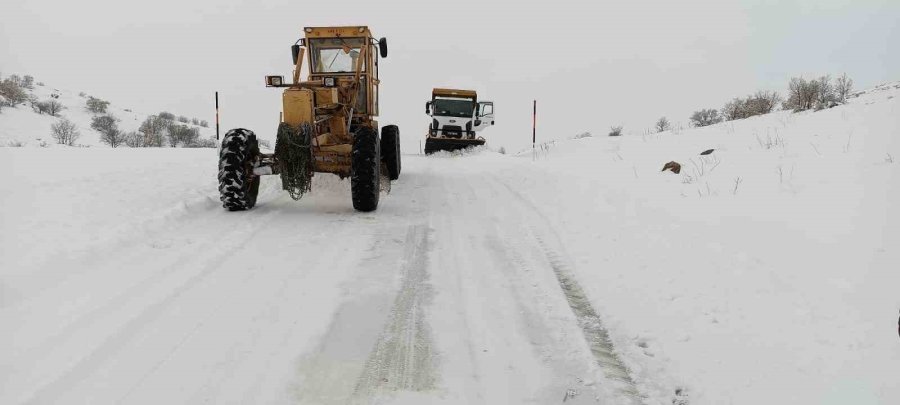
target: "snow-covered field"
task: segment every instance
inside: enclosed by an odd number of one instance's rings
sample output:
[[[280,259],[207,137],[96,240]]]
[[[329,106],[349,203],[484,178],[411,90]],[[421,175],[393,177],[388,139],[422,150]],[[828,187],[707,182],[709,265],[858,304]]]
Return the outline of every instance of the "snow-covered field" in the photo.
[[[890,404],[900,402],[900,341],[895,330],[900,302],[900,217],[900,162],[900,86],[890,85],[863,94],[844,107],[798,114],[783,112],[677,133],[559,141],[538,153],[507,156],[485,151],[466,155],[404,156],[404,172],[374,214],[353,212],[347,183],[328,176],[317,176],[313,193],[296,203],[281,191],[278,177],[264,178],[257,208],[249,212],[223,212],[216,194],[214,149],[0,148],[0,170],[8,174],[0,201],[0,342],[0,403],[423,403],[546,404],[550,403],[739,404]],[[671,159],[683,164],[681,175],[659,171]]]

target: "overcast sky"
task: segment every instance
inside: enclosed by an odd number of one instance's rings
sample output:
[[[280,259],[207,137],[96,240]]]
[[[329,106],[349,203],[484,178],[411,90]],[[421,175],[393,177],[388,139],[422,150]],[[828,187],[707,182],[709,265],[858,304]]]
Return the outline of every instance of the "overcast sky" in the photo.
[[[255,130],[263,138],[273,139],[280,109],[280,91],[263,87],[264,74],[291,74],[289,47],[300,37],[303,26],[368,25],[377,36],[389,37],[390,56],[382,62],[381,124],[400,124],[404,150],[415,150],[428,125],[423,109],[432,87],[475,88],[481,98],[496,101],[497,125],[482,132],[492,145],[516,150],[530,146],[531,99],[538,99],[538,140],[566,138],[585,131],[604,136],[611,125],[624,124],[626,133],[642,133],[661,115],[685,126],[692,110],[721,107],[728,99],[762,89],[783,91],[791,75],[849,74],[860,88],[900,78],[900,0],[586,1],[561,0],[540,2],[482,0],[426,1],[208,1],[44,0],[3,0],[0,4],[0,74],[30,74],[52,87],[92,94],[122,106],[150,113],[162,110],[214,121],[213,92],[220,91],[223,129],[240,126]]]

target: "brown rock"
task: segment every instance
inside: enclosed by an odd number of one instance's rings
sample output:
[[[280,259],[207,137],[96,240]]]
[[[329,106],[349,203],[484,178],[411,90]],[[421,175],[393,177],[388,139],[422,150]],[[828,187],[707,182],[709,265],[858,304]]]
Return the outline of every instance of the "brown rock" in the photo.
[[[671,171],[676,174],[679,174],[681,169],[681,165],[675,161],[671,161],[667,163],[663,167],[662,171],[670,170]]]

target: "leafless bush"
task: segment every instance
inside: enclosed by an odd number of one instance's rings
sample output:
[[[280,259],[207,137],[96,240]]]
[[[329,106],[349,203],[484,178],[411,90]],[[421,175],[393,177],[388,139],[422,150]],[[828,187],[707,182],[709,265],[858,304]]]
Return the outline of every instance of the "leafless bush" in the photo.
[[[702,109],[693,113],[690,118],[691,125],[695,127],[703,127],[715,124],[721,122],[722,118],[719,113],[717,109]]]
[[[771,113],[781,102],[781,97],[777,92],[771,91],[759,91],[753,95],[747,97],[744,103],[747,116],[761,115]]]
[[[178,122],[184,123],[188,123],[189,121],[188,117],[184,116],[179,116],[177,119]]]
[[[788,96],[783,105],[784,109],[789,109],[795,112],[805,111],[813,108],[818,92],[818,81],[814,80],[808,81],[801,77],[795,77],[790,80],[788,88]]]
[[[6,144],[7,147],[23,147],[24,145],[24,143],[20,141],[8,141]]]
[[[164,111],[158,114],[159,118],[164,120],[173,121],[175,120],[175,115],[171,113]]]
[[[107,101],[102,100],[98,98],[93,97],[89,97],[86,103],[86,107],[88,111],[97,114],[105,114],[110,103]]]
[[[735,98],[730,101],[726,103],[722,110],[722,114],[723,118],[727,121],[731,121],[739,119],[747,118],[746,111],[744,104],[744,100],[740,98]]]
[[[157,116],[149,116],[140,126],[138,130],[145,137],[141,143],[142,147],[162,147],[163,145],[167,126],[169,121]]]
[[[836,79],[834,88],[835,96],[838,102],[842,103],[846,103],[847,99],[853,90],[853,80],[848,77],[846,73],[845,73]]]
[[[209,125],[208,121],[204,120],[201,120],[199,125],[205,128],[209,126]]]
[[[621,126],[614,126],[610,128],[609,136],[622,136],[623,126],[619,125]]]
[[[34,77],[30,75],[24,75],[22,79],[21,86],[25,89],[33,89],[34,87]]]
[[[889,153],[886,154],[885,162],[890,164],[894,163],[894,161],[892,155]]]
[[[144,135],[136,131],[132,131],[125,134],[124,138],[124,142],[127,147],[135,148],[144,147]]]
[[[125,134],[119,129],[117,124],[119,120],[111,114],[104,114],[106,115],[96,116],[92,119],[91,127],[101,133],[100,141],[114,148],[115,148],[123,144],[125,140]]]
[[[671,124],[667,118],[666,117],[662,117],[657,120],[655,127],[654,127],[657,133],[666,131],[671,129]]]
[[[835,91],[835,86],[831,83],[831,79],[830,75],[821,76],[817,81],[817,87],[816,85],[817,92],[815,98],[815,109],[820,110],[833,107],[838,104],[837,97]]]
[[[0,82],[0,96],[6,106],[14,107],[27,101],[28,95],[20,85],[21,79],[12,79],[17,76],[14,75]]]
[[[67,119],[63,118],[51,125],[51,136],[55,139],[58,144],[72,146],[76,140],[80,137],[80,132],[76,124]]]
[[[50,100],[43,102],[47,113],[52,116],[57,116],[64,108],[63,104],[55,100]]]
[[[177,125],[173,124],[168,126],[167,131],[167,138],[169,146],[176,147],[180,145],[186,147],[195,147],[197,142],[199,141],[199,131],[195,128],[191,128],[185,125]]]

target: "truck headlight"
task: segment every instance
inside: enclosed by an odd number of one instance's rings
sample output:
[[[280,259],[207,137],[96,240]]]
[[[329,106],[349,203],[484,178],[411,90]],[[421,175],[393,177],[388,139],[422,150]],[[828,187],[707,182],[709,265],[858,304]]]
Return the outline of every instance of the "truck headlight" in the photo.
[[[323,81],[324,81],[324,86],[327,87],[335,87],[336,85],[336,79],[333,77],[325,77]]]

